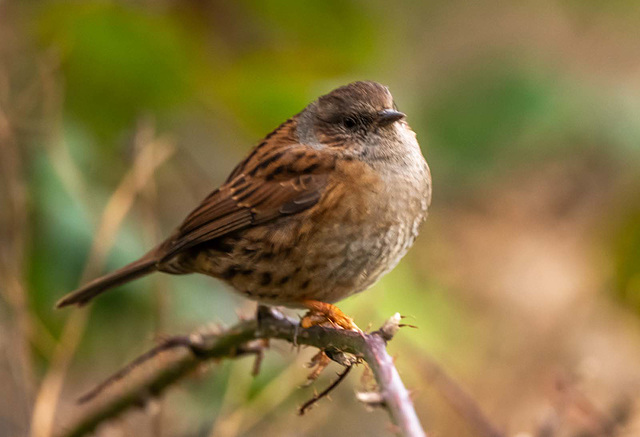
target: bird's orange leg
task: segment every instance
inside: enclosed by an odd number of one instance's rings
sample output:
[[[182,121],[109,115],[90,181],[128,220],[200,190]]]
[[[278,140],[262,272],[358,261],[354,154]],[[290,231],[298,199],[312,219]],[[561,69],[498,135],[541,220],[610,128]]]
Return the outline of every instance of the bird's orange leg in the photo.
[[[323,302],[307,299],[300,302],[305,307],[310,311],[305,315],[301,321],[301,327],[306,328],[313,326],[324,325],[328,324],[334,327],[340,327],[344,329],[358,332],[362,332],[354,322],[352,318],[343,313],[339,308],[331,304]]]

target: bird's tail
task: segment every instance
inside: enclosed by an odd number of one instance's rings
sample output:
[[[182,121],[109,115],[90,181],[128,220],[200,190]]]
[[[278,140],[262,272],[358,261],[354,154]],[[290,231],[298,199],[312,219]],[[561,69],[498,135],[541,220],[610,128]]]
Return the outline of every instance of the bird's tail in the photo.
[[[90,282],[65,296],[56,303],[56,308],[72,305],[82,306],[98,295],[112,288],[123,284],[151,273],[157,270],[155,257],[147,255],[113,272],[98,278]]]

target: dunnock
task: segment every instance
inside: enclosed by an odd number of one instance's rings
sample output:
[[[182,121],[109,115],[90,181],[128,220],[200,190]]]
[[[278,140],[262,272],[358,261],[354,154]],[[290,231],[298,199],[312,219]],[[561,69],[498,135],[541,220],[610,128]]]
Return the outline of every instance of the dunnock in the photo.
[[[156,271],[174,274],[201,273],[224,280],[242,295],[266,304],[306,308],[311,311],[304,326],[323,320],[352,330],[355,326],[352,320],[330,304],[369,287],[397,264],[415,240],[431,199],[430,172],[413,132],[397,109],[388,88],[374,82],[356,82],[339,88],[320,98],[272,132],[236,167],[223,185],[214,191],[191,213],[171,236],[137,261],[87,284],[61,299],[56,306],[82,305],[106,290]]]

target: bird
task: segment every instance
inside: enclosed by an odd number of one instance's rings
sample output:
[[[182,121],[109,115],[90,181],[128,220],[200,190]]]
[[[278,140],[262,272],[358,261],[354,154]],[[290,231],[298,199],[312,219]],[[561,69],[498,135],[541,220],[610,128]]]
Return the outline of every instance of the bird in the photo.
[[[399,111],[388,88],[374,81],[358,81],[338,88],[318,98],[267,135],[232,171],[224,183],[208,195],[167,239],[130,264],[87,283],[59,300],[55,306],[84,305],[103,292],[154,272],[178,275],[196,273],[212,276],[229,284],[233,290],[260,304],[307,309],[302,327],[326,323],[345,329],[359,330],[352,319],[335,306],[336,302],[368,288],[395,267],[413,244],[430,207],[432,192],[431,174],[414,132],[406,121],[406,115]]]

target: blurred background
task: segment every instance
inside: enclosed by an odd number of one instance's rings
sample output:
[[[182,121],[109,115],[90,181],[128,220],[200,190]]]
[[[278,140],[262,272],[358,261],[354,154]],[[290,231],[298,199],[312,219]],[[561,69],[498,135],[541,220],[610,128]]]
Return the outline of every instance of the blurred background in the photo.
[[[487,436],[492,427],[509,436],[640,436],[640,9],[636,1],[371,1],[359,0],[311,2],[259,1],[0,1],[0,402],[0,436],[50,436],[78,411],[74,399],[168,334],[184,334],[210,322],[228,325],[254,311],[255,305],[231,294],[222,283],[208,277],[155,275],[109,293],[84,310],[53,310],[54,301],[84,281],[137,258],[173,229],[264,135],[316,97],[353,80],[372,79],[388,85],[417,135],[433,171],[433,206],[415,247],[397,268],[372,289],[339,304],[362,327],[376,327],[397,310],[419,329],[403,329],[389,346],[425,426],[432,436]],[[369,383],[355,372],[330,397],[301,418],[295,408],[312,396],[314,388],[300,388],[309,370],[303,366],[314,352],[275,343],[267,354],[260,376],[251,377],[251,358],[220,362],[182,382],[148,408],[132,411],[99,427],[98,436],[261,436],[388,435],[391,429],[385,411],[368,411],[353,396]],[[336,374],[329,370],[314,386],[322,390]]]

